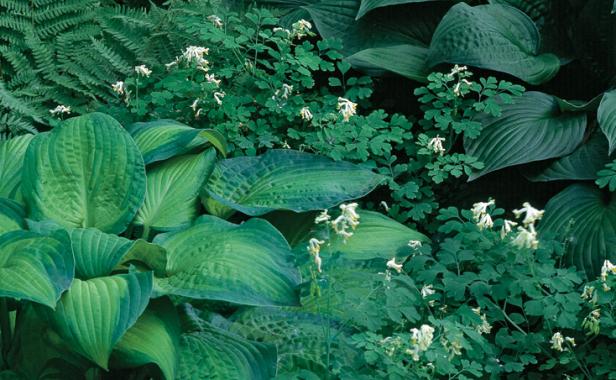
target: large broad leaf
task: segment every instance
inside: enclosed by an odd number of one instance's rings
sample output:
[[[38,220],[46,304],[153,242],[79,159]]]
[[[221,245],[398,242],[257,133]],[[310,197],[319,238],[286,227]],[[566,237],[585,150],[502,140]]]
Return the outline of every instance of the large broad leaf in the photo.
[[[179,320],[174,306],[168,299],[161,299],[152,302],[138,320],[134,326],[129,329],[118,343],[111,358],[111,367],[128,368],[136,367],[150,363],[154,363],[160,368],[166,380],[171,380],[175,379],[178,357],[180,330]]]
[[[181,339],[180,361],[177,379],[196,379],[242,380],[246,379],[257,380],[265,380],[273,378],[276,374],[276,350],[275,346],[262,343],[252,342],[213,326],[202,324],[203,330],[184,334]]]
[[[556,75],[560,66],[559,58],[552,54],[539,54],[540,44],[540,36],[534,23],[526,14],[512,7],[497,5],[483,5],[472,7],[465,3],[459,3],[451,8],[444,17],[434,33],[430,46],[428,61],[431,66],[441,63],[451,63],[466,64],[510,74],[532,84],[539,84],[547,81]]]
[[[219,150],[224,155],[226,155],[226,139],[218,132],[211,129],[199,130],[173,120],[168,120],[164,119],[150,122],[143,122],[135,123],[127,128],[143,155],[144,161],[147,164],[183,154],[193,149],[204,145],[209,142]]]
[[[32,141],[25,156],[22,190],[30,211],[30,218],[37,220],[51,219],[67,227],[95,227],[107,233],[121,233],[135,215],[143,200],[145,192],[145,170],[143,160],[140,153],[129,134],[112,117],[99,113],[93,113],[69,119],[48,133],[37,135]]]
[[[600,128],[607,138],[609,143],[609,153],[611,154],[616,147],[616,90],[612,90],[604,94],[598,109],[597,117]]]
[[[541,232],[551,231],[565,234],[568,239],[568,261],[586,272],[590,278],[599,273],[604,260],[616,261],[616,251],[614,247],[616,236],[616,201],[612,193],[606,193],[591,185],[583,184],[575,184],[568,187],[550,200],[545,209],[545,215],[539,226]]]
[[[203,184],[207,179],[212,171],[216,160],[216,152],[213,148],[201,154],[180,156],[167,161],[148,171],[147,176],[147,187],[145,200],[135,219],[134,224],[144,226],[144,229],[169,230],[189,225],[197,216],[199,201],[199,194]]]
[[[292,150],[271,150],[263,155],[256,157],[241,157],[220,161],[214,170],[206,187],[207,194],[217,201],[248,215],[258,216],[279,208],[298,212],[330,208],[344,201],[362,197],[371,191],[384,180],[383,176],[376,174],[369,170],[347,162],[336,162],[324,157]]]
[[[0,198],[0,235],[10,231],[18,230],[26,228],[25,216],[25,212],[19,204],[9,199],[5,198]]]
[[[586,124],[586,113],[564,113],[560,111],[557,100],[552,96],[543,93],[530,91],[515,99],[515,104],[502,106],[502,115],[494,117],[490,116],[485,116],[478,119],[483,125],[483,129],[479,137],[475,139],[465,139],[464,144],[466,153],[477,158],[485,164],[485,168],[481,171],[473,174],[471,180],[488,173],[505,167],[563,156],[573,152],[582,141]]]
[[[293,305],[298,303],[298,295],[296,290],[299,280],[297,271],[292,264],[292,253],[283,236],[265,220],[252,219],[240,225],[236,225],[212,216],[203,216],[197,220],[191,228],[177,232],[158,235],[153,241],[166,249],[168,253],[167,277],[156,279],[159,290],[164,293],[202,299],[222,300],[240,304],[253,305]]]
[[[72,229],[70,232],[71,242],[75,258],[75,276],[83,280],[109,275],[115,266],[121,261],[133,244],[131,240],[115,235],[105,233],[93,228],[87,229]]]
[[[605,137],[600,132],[596,132],[583,144],[576,149],[573,153],[532,169],[525,175],[532,181],[576,180],[593,180],[598,178],[597,172],[603,168],[610,160],[608,152],[608,143]]]
[[[416,81],[425,82],[430,71],[426,64],[426,60],[428,51],[427,47],[423,46],[407,44],[382,47],[369,48],[358,52],[348,57],[347,61],[355,67],[359,69],[370,70],[374,68],[378,68],[392,72]]]
[[[108,361],[113,348],[130,327],[133,326],[148,304],[152,288],[152,273],[132,273],[128,274],[97,278],[84,281],[75,279],[69,289],[62,297],[58,303],[55,312],[46,311],[45,315],[57,332],[73,349],[103,368],[108,369]]]
[[[8,198],[16,201],[22,203],[21,183],[22,179],[22,169],[24,157],[27,148],[34,135],[25,135],[6,140],[0,142],[0,197]]]
[[[388,6],[413,3],[418,3],[434,1],[445,1],[443,0],[362,0],[360,8],[357,14],[356,19],[363,17],[367,13],[377,8]]]
[[[0,236],[0,296],[33,301],[54,308],[61,294],[70,286],[74,273],[74,263],[68,235],[64,231],[59,231],[49,236],[44,236],[28,231],[11,231]]]

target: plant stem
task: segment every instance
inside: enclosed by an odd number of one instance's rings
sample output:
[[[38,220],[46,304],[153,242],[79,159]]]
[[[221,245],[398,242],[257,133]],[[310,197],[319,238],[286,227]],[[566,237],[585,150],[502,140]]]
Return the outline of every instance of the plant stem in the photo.
[[[12,338],[12,334],[10,322],[10,317],[6,298],[1,297],[0,300],[0,328],[2,343],[2,358],[4,367],[8,366],[8,355],[11,344]]]

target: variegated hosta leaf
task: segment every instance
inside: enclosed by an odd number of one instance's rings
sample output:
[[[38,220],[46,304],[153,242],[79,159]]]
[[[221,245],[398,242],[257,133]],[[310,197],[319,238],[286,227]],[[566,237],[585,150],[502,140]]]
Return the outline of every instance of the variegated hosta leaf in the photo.
[[[248,215],[257,216],[278,209],[290,210],[299,212],[329,208],[347,200],[359,198],[367,194],[384,181],[384,177],[365,168],[343,161],[336,162],[324,157],[292,150],[271,150],[259,157],[241,157],[223,160],[217,164],[206,186],[207,195],[225,205]]]
[[[166,249],[168,254],[167,277],[156,279],[157,290],[161,293],[179,295],[193,298],[219,300],[248,305],[293,305],[299,303],[296,288],[299,282],[299,275],[292,263],[292,253],[283,236],[268,222],[258,219],[252,219],[239,225],[211,216],[203,216],[197,220],[193,226],[185,230],[158,235],[153,241]]]
[[[19,204],[7,198],[0,198],[0,235],[7,232],[17,230],[23,229],[26,227],[25,216],[25,212]]]
[[[33,301],[54,308],[59,297],[70,285],[74,275],[74,263],[73,256],[68,235],[63,231],[58,231],[48,236],[39,235],[33,232],[20,230],[6,233],[0,236],[0,296]]]
[[[95,227],[104,232],[113,233],[121,233],[134,217],[143,200],[145,192],[145,173],[143,159],[131,137],[118,122],[109,116],[99,113],[93,113],[69,119],[50,132],[37,135],[28,147],[24,163],[22,190],[30,211],[29,217],[36,220],[51,219],[67,227]]]
[[[23,203],[23,198],[21,190],[22,174],[22,170],[25,153],[28,146],[34,135],[29,134],[2,141],[0,141],[0,196],[14,200],[19,203]]]

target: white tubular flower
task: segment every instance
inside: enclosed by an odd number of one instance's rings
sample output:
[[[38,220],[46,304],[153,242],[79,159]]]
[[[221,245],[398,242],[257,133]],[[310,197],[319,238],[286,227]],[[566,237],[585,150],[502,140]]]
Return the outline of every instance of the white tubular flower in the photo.
[[[481,313],[481,308],[479,307],[477,308],[472,308],[473,312],[479,316],[480,316],[482,322],[481,324],[476,326],[475,329],[479,334],[489,334],[491,331],[492,327],[487,320],[487,316],[486,315]]]
[[[433,285],[429,284],[431,285],[424,285],[421,290],[420,292],[422,296],[422,298],[425,298],[434,294],[435,294],[435,290],[433,289]]]
[[[604,283],[607,279],[608,274],[616,274],[616,266],[609,261],[611,260],[605,260],[602,266],[601,271],[601,278]]]
[[[512,242],[512,244],[520,248],[527,248],[536,249],[538,246],[537,234],[532,224],[530,224],[528,229],[522,227],[518,227],[518,234],[516,238]]]
[[[457,82],[455,86],[454,87],[453,92],[455,96],[460,96],[460,90],[461,82]]]
[[[166,69],[169,70],[174,66],[178,65],[180,61],[179,57],[175,57],[177,58],[173,61],[169,63],[165,64]]]
[[[216,77],[212,74],[206,74],[205,77],[208,83],[212,83],[215,84],[218,88],[219,84],[220,86],[221,80],[214,78]]]
[[[308,107],[303,107],[300,111],[300,116],[303,120],[308,121],[312,120],[313,116],[313,115]]]
[[[445,138],[441,138],[438,134],[437,136],[431,139],[428,143],[427,148],[433,151],[433,152],[442,156],[445,152],[443,145],[444,140],[445,142]]]
[[[310,30],[312,29],[312,27],[311,23],[303,19],[300,20],[292,24],[292,30],[291,35],[295,37],[296,38],[301,38],[309,34]]]
[[[488,199],[490,200],[487,202],[478,202],[474,204],[473,205],[472,211],[473,217],[475,221],[479,221],[480,220],[482,216],[486,214],[489,206],[493,206],[496,202],[492,199]]]
[[[151,70],[144,65],[138,65],[140,66],[135,66],[134,69],[137,74],[141,76],[149,77],[152,72]]]
[[[588,301],[593,303],[597,301],[596,300],[595,287],[585,285],[583,291],[581,295],[581,298]]]
[[[451,76],[452,76],[461,72],[467,71],[468,70],[467,66],[460,66],[456,64],[454,66],[449,74]]]
[[[190,107],[192,108],[193,112],[197,112],[197,108],[198,104],[200,101],[200,99],[198,98],[194,100]]]
[[[500,233],[501,239],[504,239],[507,234],[508,234],[512,231],[512,227],[518,226],[517,225],[517,223],[509,220],[505,220]]]
[[[54,116],[59,114],[61,115],[66,114],[70,114],[71,112],[71,107],[69,106],[59,105],[52,109],[48,111]]]
[[[434,328],[428,325],[424,324],[418,329],[414,328],[410,330],[411,334],[411,345],[416,346],[416,350],[420,352],[426,351],[433,342],[434,334]]]
[[[114,92],[119,95],[124,95],[125,91],[125,83],[122,81],[117,81],[116,83],[111,85],[113,92]]]
[[[223,92],[214,92],[213,96],[215,100],[218,105],[222,105],[222,100],[225,96],[225,93]]]
[[[314,262],[317,267],[318,272],[322,272],[322,260],[319,255],[315,255],[314,258]]]
[[[288,97],[292,94],[293,88],[293,86],[292,85],[284,84],[282,86],[282,93],[281,97],[284,99],[288,99]]]
[[[323,210],[315,219],[315,224],[319,224],[324,222],[328,222],[331,218],[332,217],[328,214],[328,210]]]
[[[565,341],[564,337],[563,336],[560,332],[555,332],[557,333],[554,333],[550,341],[551,347],[553,349],[561,352],[565,350],[562,346]]]
[[[198,62],[203,59],[203,56],[209,54],[209,49],[207,48],[202,47],[198,46],[189,46],[183,51],[182,55],[185,60],[190,62],[194,61]]]
[[[396,258],[394,257],[386,263],[387,268],[396,270],[399,273],[401,273],[403,266],[402,264],[397,264],[396,262]]]
[[[418,240],[410,240],[407,245],[411,248],[413,249],[417,249],[421,247],[422,247],[422,242]]]
[[[489,229],[493,227],[493,222],[490,215],[490,214],[485,213],[477,223],[477,225],[480,230],[487,229],[485,228]]]
[[[542,218],[544,212],[543,210],[539,210],[531,206],[529,202],[524,202],[522,208],[520,209],[513,210],[513,212],[518,219],[525,212],[525,217],[522,222],[523,224],[527,226],[534,223]]]
[[[572,346],[570,347],[574,347],[576,346],[575,339],[571,337],[565,337],[565,341],[570,345]]]
[[[223,27],[223,23],[221,18],[216,15],[211,15],[207,17],[207,18],[215,27],[220,29]]]
[[[356,114],[357,104],[345,98],[339,97],[338,100],[337,108],[342,116],[344,121],[347,122],[349,121],[350,117]]]
[[[357,214],[356,209],[359,205],[356,203],[351,203],[349,204],[342,204],[339,206],[346,221],[351,227],[354,230],[359,224],[360,216]]]
[[[320,245],[325,243],[323,242],[325,241],[321,241],[315,238],[311,238],[309,241],[309,244],[307,248],[309,252],[313,255],[318,255],[320,252]]]

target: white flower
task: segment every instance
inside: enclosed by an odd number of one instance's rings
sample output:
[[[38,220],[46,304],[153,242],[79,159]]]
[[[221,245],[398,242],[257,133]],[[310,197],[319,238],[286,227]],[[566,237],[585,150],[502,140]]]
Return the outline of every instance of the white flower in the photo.
[[[296,38],[301,38],[309,34],[312,27],[311,23],[303,19],[300,20],[292,24],[292,30],[291,35],[295,37]]]
[[[518,219],[523,213],[525,213],[525,217],[522,222],[523,224],[527,226],[541,219],[544,213],[544,210],[539,210],[531,206],[529,202],[523,202],[523,208],[519,209],[513,210],[513,212]]]
[[[223,23],[221,18],[216,15],[211,15],[206,18],[217,28],[221,28],[223,27]]]
[[[190,62],[191,61],[199,61],[204,58],[203,57],[204,55],[208,55],[209,53],[209,48],[206,48],[198,46],[188,46],[184,51],[182,55],[184,59]]]
[[[492,228],[493,226],[493,222],[490,215],[491,214],[485,214],[483,215],[477,224],[480,230]]]
[[[396,262],[396,258],[394,257],[386,263],[387,268],[389,269],[393,269],[397,271],[399,273],[402,271],[403,267],[403,265],[401,264],[397,264]]]
[[[467,66],[460,66],[456,64],[448,75],[452,76],[461,72],[463,72],[467,70],[468,69]]]
[[[473,217],[475,221],[479,221],[480,220],[482,216],[486,214],[489,206],[493,206],[496,202],[492,199],[488,199],[490,200],[487,202],[478,202],[474,204],[473,205],[472,211]]]
[[[55,115],[60,114],[70,114],[71,112],[71,108],[70,106],[58,105],[53,109],[49,110],[50,113],[55,116]]]
[[[360,216],[357,214],[356,209],[359,205],[356,203],[350,203],[348,204],[342,204],[339,206],[342,212],[342,214],[345,218],[349,224],[354,230],[359,224],[359,222]]]
[[[478,308],[474,308],[472,309],[476,314],[480,316],[482,322],[481,324],[476,326],[475,329],[479,334],[489,334],[491,331],[492,327],[487,320],[487,316],[486,315],[481,313],[481,310],[479,306]]]
[[[610,260],[605,260],[602,266],[601,271],[601,278],[604,283],[607,279],[608,274],[616,274],[616,266],[609,261]]]
[[[564,337],[563,336],[560,332],[555,332],[557,333],[554,333],[550,341],[551,347],[553,349],[561,352],[565,350],[562,346],[565,341]]]
[[[581,295],[581,298],[588,301],[593,303],[597,300],[595,291],[595,287],[585,285],[583,291]]]
[[[328,214],[328,210],[323,210],[315,219],[315,224],[318,224],[324,222],[328,222],[331,218],[332,217]]]
[[[122,96],[125,92],[125,83],[122,81],[117,81],[116,83],[111,85],[113,91],[118,94]]]
[[[341,215],[331,222],[332,227],[337,234],[343,237],[344,241],[354,234],[346,229],[350,228],[354,231],[359,224],[360,216],[357,214],[356,209],[358,205],[357,203],[351,203],[349,204],[341,204],[340,207],[341,211]]]
[[[342,116],[343,116],[343,121],[348,122],[351,116],[355,115],[356,113],[357,104],[352,102],[349,100],[345,98],[339,97],[338,100],[337,108]]]
[[[175,57],[177,58],[173,61],[169,63],[165,64],[166,69],[169,70],[174,66],[178,65],[180,61],[178,57]]]
[[[518,226],[517,225],[517,223],[509,220],[505,220],[500,233],[501,239],[504,239],[506,235],[512,231],[512,227]]]
[[[137,74],[142,76],[149,77],[152,72],[150,69],[149,69],[144,65],[138,65],[140,66],[135,66],[134,69]]]
[[[421,290],[420,292],[423,298],[425,298],[434,294],[435,294],[435,290],[433,289],[433,285],[429,284],[431,285],[424,285]]]
[[[443,146],[443,142],[445,141],[445,138],[441,138],[438,134],[437,136],[431,139],[428,143],[427,148],[431,150],[435,153],[442,155],[446,152]]]
[[[285,33],[288,38],[291,35],[291,31],[285,28],[277,27],[276,27],[271,30],[275,33],[280,32],[281,32]]]
[[[410,240],[407,245],[411,248],[413,249],[417,249],[421,247],[422,247],[422,242],[418,240]]]
[[[219,84],[220,86],[221,80],[214,78],[216,77],[212,74],[206,74],[205,77],[208,83],[212,83],[215,84],[218,88]]]
[[[218,105],[222,105],[222,100],[225,96],[225,93],[223,92],[214,92],[213,96],[215,100]]]
[[[571,345],[571,347],[575,347],[576,346],[575,339],[571,337],[565,337],[565,341]]]
[[[410,330],[411,334],[411,344],[416,347],[419,352],[426,351],[432,343],[434,335],[434,328],[425,324],[420,327],[420,329],[414,328]]]
[[[308,107],[303,107],[300,111],[300,116],[303,120],[308,121],[312,120],[313,116],[313,115]]]
[[[388,205],[385,201],[382,201],[378,204],[381,206],[385,209],[386,212],[389,212],[390,209]]]
[[[536,249],[538,246],[537,234],[534,228],[534,224],[530,224],[528,229],[522,227],[518,227],[518,234],[516,238],[512,242],[512,244],[520,248],[529,248]]]
[[[314,262],[316,264],[318,272],[321,272],[322,259],[320,257],[320,246],[326,242],[322,241],[321,241],[315,238],[311,238],[309,241],[309,244],[307,248],[308,252],[313,256]]]

